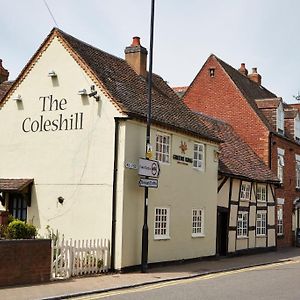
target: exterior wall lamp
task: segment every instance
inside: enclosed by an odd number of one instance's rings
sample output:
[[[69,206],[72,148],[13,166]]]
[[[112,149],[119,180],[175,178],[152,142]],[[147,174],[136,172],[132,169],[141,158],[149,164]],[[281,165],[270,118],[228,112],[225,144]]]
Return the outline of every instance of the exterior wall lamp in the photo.
[[[53,70],[48,72],[48,77],[55,78],[53,77],[57,77],[57,75],[55,71]]]
[[[22,101],[22,98],[20,94],[16,95],[13,97],[13,100],[18,101]]]
[[[78,91],[78,95],[85,96],[89,95],[88,94],[86,89],[83,89]]]

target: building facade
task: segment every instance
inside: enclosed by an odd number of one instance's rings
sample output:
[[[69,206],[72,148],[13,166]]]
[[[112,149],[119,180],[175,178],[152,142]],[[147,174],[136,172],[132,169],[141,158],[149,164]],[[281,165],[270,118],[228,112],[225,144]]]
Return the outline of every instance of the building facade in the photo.
[[[144,189],[139,186],[138,164],[140,158],[145,157],[147,91],[146,60],[147,50],[140,45],[139,39],[134,38],[132,45],[125,49],[126,60],[117,58],[54,28],[0,102],[0,153],[5,159],[0,160],[0,188],[3,207],[16,217],[35,224],[42,234],[48,226],[68,238],[79,239],[106,238],[111,241],[112,268],[121,269],[140,264],[144,201]],[[216,157],[220,140],[199,123],[198,119],[177,97],[171,88],[159,76],[153,75],[151,144],[153,159],[159,161],[161,170],[157,189],[150,189],[148,206],[149,230],[149,263],[216,255],[216,226],[218,161]]]
[[[216,251],[218,255],[231,255],[250,252],[255,252],[276,249],[275,207],[276,201],[274,189],[279,182],[277,178],[251,148],[239,137],[231,126],[223,121],[200,113],[198,115],[205,125],[209,127],[215,135],[221,139],[219,158],[218,195],[217,226],[217,249]]]
[[[297,160],[300,154],[299,137],[299,117],[296,105],[288,105],[273,93],[261,85],[262,78],[255,67],[249,75],[244,63],[238,71],[214,55],[211,55],[207,60],[185,93],[182,100],[193,110],[203,112],[221,119],[230,124],[236,132],[257,154],[281,180],[281,184],[275,191],[277,203],[277,232],[278,246],[289,246],[294,243],[295,231],[295,224],[294,203],[298,200],[300,195],[297,181],[298,175],[298,165]]]

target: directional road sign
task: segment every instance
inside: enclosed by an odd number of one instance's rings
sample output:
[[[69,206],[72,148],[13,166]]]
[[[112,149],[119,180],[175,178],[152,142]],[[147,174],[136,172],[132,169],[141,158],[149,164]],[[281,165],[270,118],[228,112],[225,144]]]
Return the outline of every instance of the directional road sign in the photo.
[[[159,176],[160,171],[159,162],[157,161],[140,158],[139,161],[139,169],[138,174],[144,176],[158,178]]]
[[[142,187],[154,188],[158,188],[158,179],[151,179],[145,178],[141,178],[139,181],[139,186]]]

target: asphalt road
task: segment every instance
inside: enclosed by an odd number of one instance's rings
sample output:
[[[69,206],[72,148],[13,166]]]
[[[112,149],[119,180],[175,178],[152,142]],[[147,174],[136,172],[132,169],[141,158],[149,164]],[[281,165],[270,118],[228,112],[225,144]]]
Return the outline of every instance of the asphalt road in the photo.
[[[219,299],[223,300],[251,300],[255,299],[264,300],[268,299],[277,300],[277,299],[284,300],[296,300],[300,299],[300,286],[299,282],[300,268],[300,261],[290,261],[287,262],[226,272],[188,279],[144,286],[139,288],[122,290],[95,295],[77,298],[75,299],[88,300],[106,299],[117,300],[121,300],[128,299],[132,300],[155,299],[170,299],[174,300],[178,299],[201,300]]]

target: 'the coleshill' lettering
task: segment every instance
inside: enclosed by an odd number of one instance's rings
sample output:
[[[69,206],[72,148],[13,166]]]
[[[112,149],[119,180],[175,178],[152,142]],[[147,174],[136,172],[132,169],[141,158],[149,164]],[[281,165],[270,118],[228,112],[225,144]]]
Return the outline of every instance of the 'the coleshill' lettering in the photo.
[[[29,117],[24,120],[22,126],[22,128],[24,132],[51,131],[72,130],[83,129],[83,113],[81,112],[79,113],[71,114],[69,118],[64,118],[62,114],[59,114],[58,118],[52,120],[48,119],[44,119],[44,115],[40,115],[40,119],[33,120]]]
[[[83,129],[83,112],[77,112],[65,117],[62,112],[54,118],[48,119],[42,114],[37,119],[33,119],[30,117],[25,118],[22,123],[22,129],[24,133],[33,132],[39,132],[58,131],[79,130]],[[67,101],[64,97],[60,100],[54,99],[52,95],[47,96],[39,97],[39,101],[41,101],[42,107],[41,112],[48,112],[65,111],[67,108]]]

